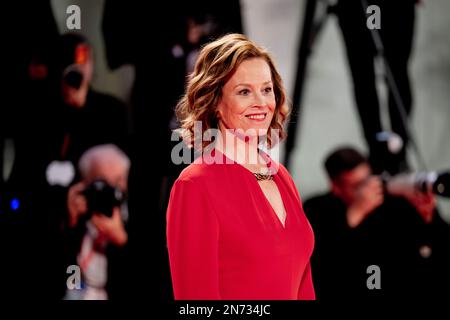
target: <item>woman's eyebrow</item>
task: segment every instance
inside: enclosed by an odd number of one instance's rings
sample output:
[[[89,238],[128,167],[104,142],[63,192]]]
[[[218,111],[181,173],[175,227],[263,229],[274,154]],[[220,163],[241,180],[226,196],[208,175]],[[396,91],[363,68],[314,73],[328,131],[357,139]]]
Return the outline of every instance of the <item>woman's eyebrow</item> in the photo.
[[[251,84],[247,83],[239,83],[235,85],[233,89],[239,86],[250,86],[248,87],[252,86]],[[269,80],[263,83],[261,84],[265,85],[273,83],[271,82],[273,81]]]

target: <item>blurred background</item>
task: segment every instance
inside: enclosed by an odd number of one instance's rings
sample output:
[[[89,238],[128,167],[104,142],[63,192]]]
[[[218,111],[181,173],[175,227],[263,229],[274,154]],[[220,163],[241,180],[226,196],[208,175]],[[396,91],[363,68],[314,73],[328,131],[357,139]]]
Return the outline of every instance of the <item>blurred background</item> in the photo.
[[[0,217],[3,243],[14,243],[10,248],[12,260],[25,266],[17,269],[13,264],[5,266],[11,274],[25,274],[30,261],[45,261],[44,269],[49,282],[56,288],[49,296],[59,298],[65,295],[66,268],[60,268],[80,259],[79,245],[85,238],[86,229],[61,233],[68,221],[67,195],[73,184],[86,178],[78,171],[78,162],[84,152],[97,145],[116,144],[132,164],[123,175],[129,174],[127,208],[130,217],[122,219],[129,236],[128,249],[112,253],[118,267],[107,274],[126,272],[132,280],[118,280],[113,284],[118,288],[134,285],[166,288],[165,297],[170,297],[170,283],[167,274],[164,240],[164,213],[171,185],[181,169],[173,167],[170,161],[170,131],[177,127],[171,111],[183,90],[185,75],[190,71],[200,46],[210,38],[231,31],[242,32],[271,52],[279,69],[291,101],[297,102],[291,121],[297,125],[290,151],[282,145],[282,160],[289,153],[289,169],[304,200],[329,188],[323,164],[326,155],[339,146],[350,145],[366,153],[370,151],[355,104],[352,79],[346,56],[346,47],[336,14],[329,8],[338,1],[317,1],[315,10],[307,11],[307,0],[186,1],[182,3],[168,1],[159,9],[133,1],[87,0],[53,0],[32,2],[20,1],[9,9],[13,22],[9,25],[10,61],[7,66],[12,86],[5,89],[8,100],[1,108],[1,142],[3,177],[1,185],[5,207]],[[410,130],[423,162],[417,156],[417,152],[408,144],[406,158],[411,172],[450,169],[450,21],[447,14],[450,10],[450,2],[443,0],[422,0],[415,4],[415,17],[409,68],[412,98],[412,107],[409,119]],[[78,115],[56,111],[59,104],[70,105],[60,94],[61,79],[66,85],[79,89],[87,78],[88,98],[79,105],[99,102],[110,107],[84,114],[80,119],[97,119],[76,123]],[[378,61],[375,65],[375,76],[382,124],[389,128],[388,92],[383,64]],[[148,267],[145,255],[150,252],[160,273],[139,284],[141,280],[137,275]],[[79,30],[68,30],[67,22],[72,13],[65,10],[73,4],[80,8],[81,26]],[[444,220],[450,221],[450,199],[438,197],[439,212]],[[68,75],[77,59],[90,68],[81,71],[81,81]],[[309,26],[314,33],[302,55],[302,39],[310,35]],[[69,176],[67,183],[51,183],[58,175]],[[300,63],[304,63],[304,75],[299,83],[298,71]],[[124,296],[117,291],[108,291],[109,298]],[[71,251],[70,257],[61,257],[54,252]],[[61,42],[61,35],[68,32],[75,34]],[[59,61],[68,51],[71,62]],[[36,243],[46,250],[31,250]],[[52,271],[60,275],[58,279],[51,279]],[[93,278],[102,283],[101,276],[94,274]],[[300,97],[295,98],[296,90],[301,90]],[[381,29],[384,21],[381,11]],[[23,211],[24,218],[16,216]]]

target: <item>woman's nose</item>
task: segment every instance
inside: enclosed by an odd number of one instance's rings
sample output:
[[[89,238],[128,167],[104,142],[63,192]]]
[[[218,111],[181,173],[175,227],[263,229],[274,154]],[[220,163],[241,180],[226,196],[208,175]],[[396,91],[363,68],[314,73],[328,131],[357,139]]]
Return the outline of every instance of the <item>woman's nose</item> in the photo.
[[[254,105],[257,106],[262,107],[266,105],[266,99],[262,93],[258,92],[256,92],[254,98]]]

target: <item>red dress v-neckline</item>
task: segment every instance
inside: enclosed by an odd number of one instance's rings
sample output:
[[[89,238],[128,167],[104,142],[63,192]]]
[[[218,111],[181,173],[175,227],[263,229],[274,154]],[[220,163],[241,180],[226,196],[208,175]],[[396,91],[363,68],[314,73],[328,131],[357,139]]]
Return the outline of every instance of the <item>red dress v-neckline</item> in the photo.
[[[278,167],[269,156],[268,154],[261,150],[261,156],[268,161],[268,167],[272,172],[275,167],[274,178],[274,182],[276,186],[281,199],[285,214],[285,218],[284,225],[267,197],[266,196],[260,185],[250,170],[230,158],[222,152],[216,149],[212,150],[221,154],[235,165],[243,169],[248,175],[250,179],[256,184],[255,188],[257,188],[261,198],[263,198],[263,202],[269,207],[269,210],[272,214],[272,218],[277,221],[275,223],[284,231],[286,230],[288,217],[288,211],[286,205],[286,200],[284,197],[284,193],[280,188],[280,183],[279,178],[277,175]]]
[[[276,220],[276,222],[282,230],[286,230],[288,217],[289,216],[284,197],[282,190],[280,190],[280,184],[276,172],[274,175],[274,183],[275,183],[281,198],[283,207],[286,215],[285,219],[284,224],[282,222],[272,205],[264,193],[264,192],[258,182],[255,178],[252,172],[240,164],[236,163],[234,164],[240,167],[248,173],[249,179],[253,181],[252,183],[256,184],[255,186],[258,190],[260,196],[269,208],[269,210],[272,214],[272,218]]]

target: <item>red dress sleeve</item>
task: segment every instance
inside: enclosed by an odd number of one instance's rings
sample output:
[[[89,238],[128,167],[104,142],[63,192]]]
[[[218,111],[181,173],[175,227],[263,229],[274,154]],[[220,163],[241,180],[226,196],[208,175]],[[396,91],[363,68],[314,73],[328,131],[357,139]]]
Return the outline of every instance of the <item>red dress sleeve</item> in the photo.
[[[172,189],[167,214],[167,241],[175,300],[205,300],[220,299],[219,288],[218,248],[219,230],[217,217],[208,202],[205,190],[200,183],[187,179],[183,180],[177,180]]]
[[[315,300],[315,292],[313,283],[312,279],[311,268],[310,262],[309,262],[306,267],[301,281],[298,293],[298,300]]]

